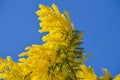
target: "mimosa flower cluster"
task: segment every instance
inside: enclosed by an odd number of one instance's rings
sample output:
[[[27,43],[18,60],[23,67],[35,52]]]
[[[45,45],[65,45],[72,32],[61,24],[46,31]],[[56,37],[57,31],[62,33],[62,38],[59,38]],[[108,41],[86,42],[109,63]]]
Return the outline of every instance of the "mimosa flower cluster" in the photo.
[[[91,55],[84,55],[85,51],[84,48],[81,47],[82,41],[83,32],[80,31],[75,29],[73,24],[71,21],[69,13],[66,11],[63,12],[65,13],[61,13],[58,8],[55,4],[51,4],[53,5],[51,7],[42,5],[40,3],[40,10],[39,10],[35,13],[39,16],[38,20],[40,20],[40,26],[42,28],[38,31],[41,33],[46,32],[46,35],[42,37],[43,43],[44,44],[34,44],[25,48],[26,51],[19,54],[19,58],[18,62],[13,61],[11,57],[9,56],[8,55],[6,59],[0,58],[0,80],[120,80],[120,75],[117,75],[114,79],[107,70],[108,69],[103,69],[105,75],[99,77],[94,73],[94,69],[90,66],[86,66],[84,63],[84,61]]]

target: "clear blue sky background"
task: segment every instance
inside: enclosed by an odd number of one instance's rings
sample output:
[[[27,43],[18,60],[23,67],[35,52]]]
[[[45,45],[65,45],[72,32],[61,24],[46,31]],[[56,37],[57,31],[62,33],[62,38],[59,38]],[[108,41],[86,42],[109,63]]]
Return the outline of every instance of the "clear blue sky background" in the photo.
[[[82,30],[85,34],[83,38],[83,40],[84,44],[82,46],[86,49],[86,53],[93,52],[95,56],[90,57],[86,62],[87,65],[91,65],[95,70],[96,74],[100,76],[102,73],[101,69],[103,68],[107,68],[111,73],[114,76],[120,72],[120,61],[119,63],[120,57],[120,0],[68,0],[18,0],[0,0],[0,56],[5,58],[8,55],[12,56],[13,60],[17,61],[18,57],[17,55],[22,52],[23,52],[25,47],[28,46],[32,45],[34,43],[40,44],[42,43],[41,39],[42,35],[38,33],[39,25],[39,21],[36,19],[38,18],[35,13],[39,8],[38,9],[39,4],[42,4],[50,6],[53,3],[57,4],[59,8],[62,12],[66,10],[70,13],[71,17],[76,29]]]

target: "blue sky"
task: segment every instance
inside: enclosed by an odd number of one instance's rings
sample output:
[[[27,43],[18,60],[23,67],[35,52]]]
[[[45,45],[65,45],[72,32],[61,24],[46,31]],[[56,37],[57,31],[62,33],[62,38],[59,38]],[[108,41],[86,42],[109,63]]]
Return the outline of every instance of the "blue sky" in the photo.
[[[0,0],[0,56],[5,58],[8,55],[12,56],[13,60],[17,61],[18,57],[17,55],[22,52],[25,51],[24,48],[31,45],[35,43],[39,44],[43,44],[42,43],[41,39],[42,35],[38,33],[39,25],[39,21],[36,19],[38,18],[35,13],[39,8],[38,9],[39,4],[42,4],[50,6],[53,3],[57,4],[62,13],[65,9],[66,10],[70,13],[71,17],[76,29],[81,30],[85,33],[83,40],[84,44],[82,46],[86,49],[86,53],[88,53],[92,52],[94,55],[88,59],[85,63],[88,65],[90,65],[95,69],[95,73],[100,76],[101,74],[102,76],[102,68],[107,68],[111,73],[114,76],[120,72],[120,65],[119,61],[120,57],[120,10],[120,0],[71,0],[67,1],[63,0]]]

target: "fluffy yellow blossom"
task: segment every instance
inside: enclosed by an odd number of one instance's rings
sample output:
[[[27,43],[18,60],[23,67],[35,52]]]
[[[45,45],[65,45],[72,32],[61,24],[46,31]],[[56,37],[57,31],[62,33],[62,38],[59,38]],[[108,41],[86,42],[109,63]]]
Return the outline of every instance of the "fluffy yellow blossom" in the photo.
[[[27,75],[31,72],[30,71],[29,67],[26,67],[28,66],[22,63],[17,63],[12,60],[10,56],[8,56],[7,59],[2,59],[1,57],[0,62],[0,78],[5,78],[7,80],[12,80],[10,79],[16,80],[20,80],[29,79],[29,75]]]
[[[119,74],[112,80],[120,80],[120,74]]]
[[[68,61],[75,61],[71,58],[77,57],[79,58],[82,53],[84,52],[80,52],[81,54],[78,54],[80,53],[76,51],[76,49],[82,41],[82,37],[83,33],[76,30],[74,28],[73,23],[72,25],[70,17],[67,11],[65,11],[62,15],[60,12],[58,8],[54,3],[52,6],[53,7],[43,6],[45,5],[40,5],[40,7],[41,9],[36,12],[39,17],[38,20],[41,20],[40,25],[42,29],[38,31],[41,32],[46,32],[50,33],[48,34],[42,38],[45,43],[42,46],[46,47],[46,52],[48,53],[44,53],[44,55],[46,54],[51,56],[48,58],[49,62],[50,65],[48,65],[49,67],[48,71],[52,79],[69,79],[67,76],[69,77],[73,76],[73,74],[73,73],[75,74],[74,69],[71,68],[71,66],[75,67]],[[77,55],[73,54],[75,53],[79,55]],[[76,77],[76,75],[74,75],[74,77]],[[69,76],[68,74],[69,72]],[[66,78],[65,77],[66,75]]]
[[[97,80],[97,76],[96,75],[91,67],[87,67],[83,64],[81,64],[80,67],[80,71],[77,72],[77,76],[79,80]]]
[[[39,10],[35,13],[39,16],[38,20],[40,20],[40,25],[41,29],[39,31],[40,33],[45,32],[49,33],[42,37],[44,44],[34,44],[25,48],[26,51],[19,54],[20,59],[16,62],[15,63],[9,55],[6,59],[0,58],[0,80],[4,79],[5,80],[108,80],[112,79],[110,74],[109,73],[106,69],[104,69],[105,75],[99,78],[98,78],[94,72],[93,68],[89,67],[86,67],[85,63],[84,65],[84,61],[88,58],[88,54],[87,56],[83,56],[83,55],[85,52],[85,51],[80,45],[82,44],[82,40],[83,32],[76,30],[75,29],[73,24],[71,21],[69,13],[66,11],[63,12],[65,13],[61,13],[56,5],[54,3],[51,7],[42,5],[40,3],[40,10]],[[117,75],[114,80],[120,80],[120,75]]]
[[[111,75],[107,69],[103,69],[104,75],[105,76],[101,76],[99,80],[112,80],[112,79]]]

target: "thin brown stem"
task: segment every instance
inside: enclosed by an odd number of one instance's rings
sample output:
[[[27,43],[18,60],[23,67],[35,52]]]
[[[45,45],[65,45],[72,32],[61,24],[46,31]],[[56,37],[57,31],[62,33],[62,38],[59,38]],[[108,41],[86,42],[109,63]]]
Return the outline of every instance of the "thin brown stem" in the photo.
[[[76,75],[69,62],[68,61],[67,59],[67,63],[74,76],[75,78],[75,80],[77,80],[77,79]]]

